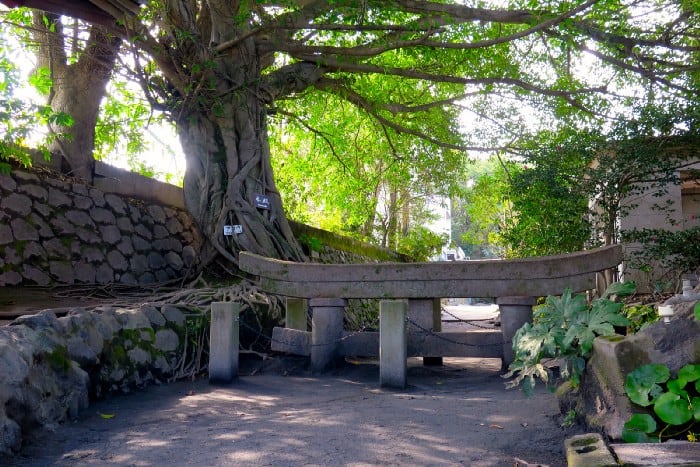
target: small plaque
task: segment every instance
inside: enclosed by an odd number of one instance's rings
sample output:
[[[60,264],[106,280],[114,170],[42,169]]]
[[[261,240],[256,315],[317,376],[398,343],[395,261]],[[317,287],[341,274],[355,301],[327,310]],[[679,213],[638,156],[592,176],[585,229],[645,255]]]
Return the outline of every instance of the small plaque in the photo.
[[[224,225],[223,232],[224,236],[230,236],[234,234],[234,226],[230,225]]]
[[[241,225],[233,225],[233,233],[235,234],[239,234],[243,233],[243,226]]]
[[[257,208],[270,210],[270,201],[268,196],[260,194],[255,194],[255,205]]]

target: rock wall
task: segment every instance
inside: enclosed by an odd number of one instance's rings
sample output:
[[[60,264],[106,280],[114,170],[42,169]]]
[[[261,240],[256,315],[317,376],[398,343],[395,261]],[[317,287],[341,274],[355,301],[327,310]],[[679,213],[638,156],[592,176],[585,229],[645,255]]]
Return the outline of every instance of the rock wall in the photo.
[[[36,315],[20,317],[8,326],[0,327],[0,438],[0,452],[7,453],[20,450],[23,435],[38,427],[52,428],[69,418],[77,416],[78,411],[87,407],[90,398],[117,391],[122,392],[154,382],[163,382],[176,377],[183,364],[183,345],[186,326],[191,330],[210,325],[203,315],[189,315],[185,309],[167,305],[144,305],[137,308],[104,307],[91,312],[77,307],[58,319],[52,311],[44,311]]]
[[[181,209],[130,199],[124,196],[106,192],[71,179],[58,179],[52,172],[37,170],[15,170],[9,175],[0,175],[0,285],[40,285],[90,283],[110,283],[145,284],[164,281],[183,276],[189,268],[196,267],[202,238],[188,214]]]

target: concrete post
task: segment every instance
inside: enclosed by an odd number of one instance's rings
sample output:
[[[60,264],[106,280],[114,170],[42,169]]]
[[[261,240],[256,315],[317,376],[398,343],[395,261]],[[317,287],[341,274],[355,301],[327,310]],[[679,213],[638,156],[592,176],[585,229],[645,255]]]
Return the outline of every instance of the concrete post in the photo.
[[[312,343],[310,359],[311,370],[318,373],[326,370],[331,367],[342,357],[339,353],[340,343],[343,333],[343,319],[347,300],[343,299],[310,299],[309,304],[312,311],[312,334],[311,339]]]
[[[409,346],[413,340],[419,347],[427,335],[431,332],[441,332],[441,312],[440,299],[411,299],[408,303],[408,312],[409,322],[408,326],[409,340]],[[442,356],[424,356],[423,361],[424,365],[438,366],[442,364]]]
[[[532,308],[536,301],[534,297],[524,296],[497,297],[496,302],[499,306],[502,336],[503,334],[503,352],[502,367],[505,371],[514,359],[514,353],[512,347],[512,341],[514,335],[518,329],[528,322],[532,322]]]
[[[404,300],[381,300],[380,305],[380,385],[397,388],[405,388],[406,384],[407,362],[407,331],[406,320],[408,309],[408,303]]]
[[[233,302],[212,302],[211,307],[210,344],[209,377],[209,383],[228,383],[238,376],[239,352],[239,320],[240,304]]]
[[[286,304],[285,327],[288,329],[292,329],[304,331],[307,331],[307,318],[308,300],[300,298],[286,297]]]

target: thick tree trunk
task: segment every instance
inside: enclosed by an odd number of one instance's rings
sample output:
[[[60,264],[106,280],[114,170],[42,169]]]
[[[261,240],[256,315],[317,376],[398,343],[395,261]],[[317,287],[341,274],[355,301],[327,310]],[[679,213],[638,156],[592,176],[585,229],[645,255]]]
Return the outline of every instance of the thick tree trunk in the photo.
[[[260,98],[260,89],[253,84],[231,93],[231,81],[242,83],[260,83],[260,76],[255,75],[257,67],[249,65],[256,60],[256,55],[242,46],[234,52],[241,55],[233,60],[228,58],[217,72],[220,82],[218,86],[226,95],[217,102],[216,109],[204,109],[178,120],[178,132],[187,162],[184,184],[185,204],[216,251],[232,263],[237,264],[237,252],[244,250],[271,257],[299,261],[306,259],[292,232],[284,212],[280,196],[273,179],[267,130],[265,104]],[[205,264],[212,258],[203,258]],[[236,66],[246,62],[248,66]]]

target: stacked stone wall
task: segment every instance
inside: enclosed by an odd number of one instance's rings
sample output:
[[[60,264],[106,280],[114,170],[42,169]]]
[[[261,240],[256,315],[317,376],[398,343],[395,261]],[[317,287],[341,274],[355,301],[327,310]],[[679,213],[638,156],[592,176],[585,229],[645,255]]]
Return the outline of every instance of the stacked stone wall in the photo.
[[[10,175],[0,175],[0,286],[15,285],[40,285],[94,283],[148,284],[165,281],[185,275],[188,269],[196,267],[202,238],[188,214],[181,209],[149,203],[102,191],[73,179],[61,179],[51,172],[14,170]]]
[[[136,308],[106,307],[92,311],[80,308],[72,309],[66,316],[58,318],[51,310],[16,319],[11,325],[0,327],[0,449],[0,453],[9,453],[19,450],[25,435],[38,427],[51,428],[66,420],[77,416],[79,411],[88,407],[90,398],[114,392],[129,392],[132,388],[175,379],[183,366],[185,329],[188,325],[208,325],[205,315],[193,315],[188,310],[170,305],[144,305]]]

